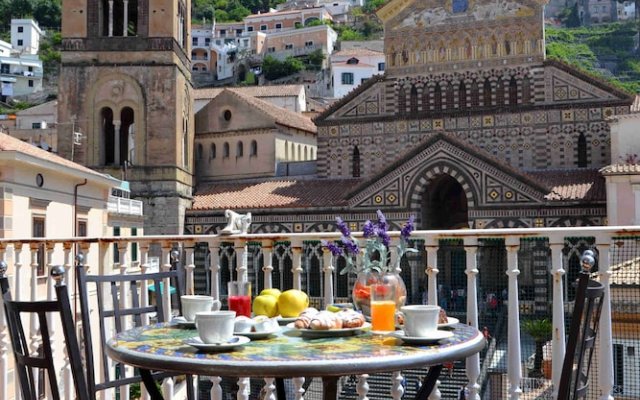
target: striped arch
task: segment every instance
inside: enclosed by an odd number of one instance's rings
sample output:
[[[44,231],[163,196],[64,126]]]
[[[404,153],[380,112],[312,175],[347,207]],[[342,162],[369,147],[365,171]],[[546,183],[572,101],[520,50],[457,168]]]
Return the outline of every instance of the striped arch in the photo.
[[[470,210],[478,203],[478,198],[479,188],[474,184],[474,180],[464,171],[463,171],[453,164],[440,162],[429,166],[425,170],[417,174],[418,178],[413,182],[409,195],[409,210],[420,210],[422,206],[423,198],[430,184],[437,178],[443,175],[448,175],[457,181],[462,187],[467,199],[467,209]]]

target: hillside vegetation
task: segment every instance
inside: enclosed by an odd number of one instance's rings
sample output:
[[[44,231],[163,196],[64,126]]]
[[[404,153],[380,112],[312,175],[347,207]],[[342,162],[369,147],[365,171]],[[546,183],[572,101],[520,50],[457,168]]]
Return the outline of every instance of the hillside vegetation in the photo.
[[[574,28],[566,28],[546,27],[546,52],[548,57],[561,60],[591,74],[604,78],[616,86],[632,93],[640,93],[640,59],[638,52],[637,31],[633,21],[624,23],[614,23]]]

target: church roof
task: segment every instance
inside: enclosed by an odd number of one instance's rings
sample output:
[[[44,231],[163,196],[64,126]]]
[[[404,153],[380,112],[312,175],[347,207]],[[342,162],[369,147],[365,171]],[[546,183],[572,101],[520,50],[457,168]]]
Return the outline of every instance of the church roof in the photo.
[[[323,112],[315,118],[314,117],[314,122],[319,125],[328,117],[333,113],[365,91],[377,83],[384,81],[385,77],[384,75],[374,75],[365,81],[346,95],[339,100],[333,103]]]
[[[301,91],[304,91],[304,85],[263,85],[259,86],[233,87],[209,88],[194,89],[194,100],[213,99],[224,90],[231,90],[255,97],[282,97],[291,96],[296,97],[300,95]]]
[[[216,183],[197,188],[194,198],[192,210],[230,209],[239,210],[277,208],[300,208],[338,206],[346,205],[346,188],[351,187],[359,180],[355,179],[284,179],[252,182]]]
[[[313,133],[317,133],[317,127],[309,117],[303,115],[275,105],[268,102],[233,89],[225,89],[226,91],[239,98],[259,110],[274,118],[276,124],[309,132]]]
[[[356,57],[361,56],[359,57],[368,56],[382,56],[385,54],[382,52],[373,50],[366,48],[351,48],[342,50],[336,52],[331,55],[332,58],[339,57]]]
[[[525,173],[549,188],[549,193],[544,197],[548,200],[553,201],[606,201],[606,194],[605,179],[597,169],[575,169],[571,170],[548,170],[530,171]]]
[[[640,174],[640,165],[636,164],[629,164],[625,163],[623,164],[615,164],[609,165],[601,169],[600,172],[604,175],[623,175]]]

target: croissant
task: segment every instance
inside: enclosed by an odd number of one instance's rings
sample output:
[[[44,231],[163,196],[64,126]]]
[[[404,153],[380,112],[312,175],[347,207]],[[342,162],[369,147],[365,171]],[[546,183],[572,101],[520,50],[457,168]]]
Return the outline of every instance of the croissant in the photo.
[[[342,320],[337,314],[329,311],[321,311],[312,317],[309,326],[310,329],[318,330],[341,329],[343,325]]]
[[[342,321],[342,328],[355,328],[363,326],[365,322],[364,315],[356,311],[352,310],[343,310],[337,313]]]
[[[304,310],[299,316],[294,323],[295,328],[300,329],[308,329],[312,318],[317,314],[318,314],[318,310],[314,308],[311,307]]]

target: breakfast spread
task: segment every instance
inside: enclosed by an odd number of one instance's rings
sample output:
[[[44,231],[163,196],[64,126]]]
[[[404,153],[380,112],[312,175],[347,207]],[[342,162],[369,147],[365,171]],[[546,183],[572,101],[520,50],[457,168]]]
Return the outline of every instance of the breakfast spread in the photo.
[[[295,328],[300,329],[325,330],[352,328],[357,328],[363,326],[365,322],[364,316],[360,313],[351,309],[344,309],[336,312],[324,310],[320,311],[314,308],[307,308],[299,316],[294,323]]]

